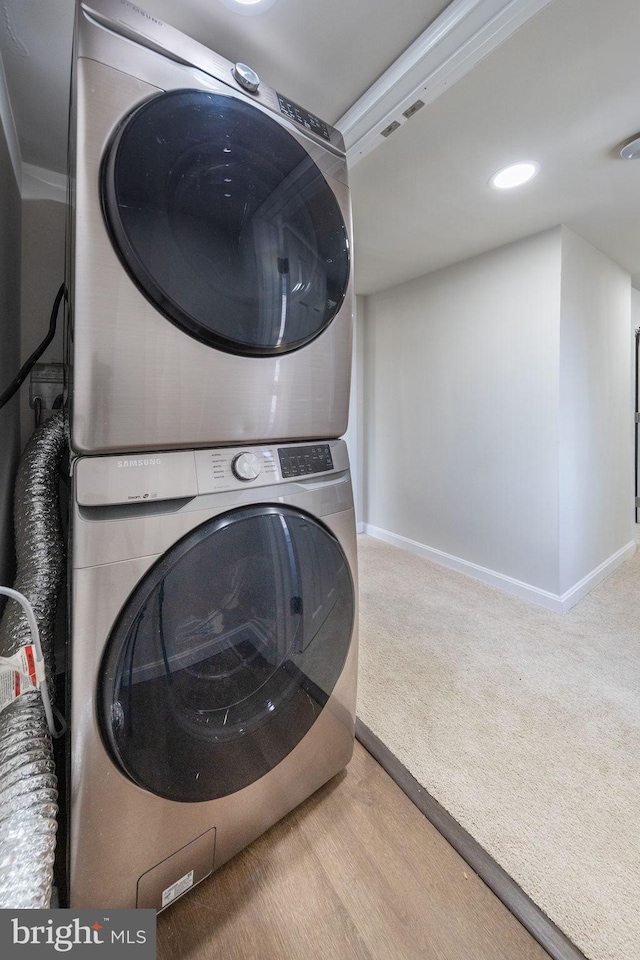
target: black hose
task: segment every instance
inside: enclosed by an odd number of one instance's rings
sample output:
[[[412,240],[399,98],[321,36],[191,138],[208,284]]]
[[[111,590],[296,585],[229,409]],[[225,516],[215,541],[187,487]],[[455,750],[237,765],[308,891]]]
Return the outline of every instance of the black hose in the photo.
[[[65,291],[65,286],[63,282],[60,287],[56,296],[52,310],[50,320],[49,330],[45,338],[23,365],[18,374],[7,389],[0,396],[0,409],[12,398],[24,381],[39,358],[47,347],[51,342],[55,334],[58,311]]]

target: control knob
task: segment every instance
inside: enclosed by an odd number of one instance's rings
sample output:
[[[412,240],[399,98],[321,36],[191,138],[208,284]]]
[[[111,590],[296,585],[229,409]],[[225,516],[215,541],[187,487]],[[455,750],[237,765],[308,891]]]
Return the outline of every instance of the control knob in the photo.
[[[248,482],[255,480],[259,475],[261,471],[261,463],[259,457],[252,453],[248,452],[243,452],[234,457],[231,465],[234,476],[241,481]]]
[[[246,90],[251,93],[257,92],[260,82],[259,76],[250,67],[243,63],[239,62],[233,66],[233,75],[237,82]]]

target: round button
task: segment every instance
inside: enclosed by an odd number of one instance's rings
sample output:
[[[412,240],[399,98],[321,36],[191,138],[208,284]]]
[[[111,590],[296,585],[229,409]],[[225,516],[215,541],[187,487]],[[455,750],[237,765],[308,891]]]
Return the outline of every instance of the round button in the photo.
[[[259,76],[249,67],[245,63],[237,62],[233,68],[233,75],[237,82],[247,91],[253,93],[257,92],[260,82]]]
[[[236,478],[242,481],[248,482],[256,479],[259,475],[261,471],[261,463],[259,457],[252,453],[246,452],[236,455],[232,462],[232,471]]]

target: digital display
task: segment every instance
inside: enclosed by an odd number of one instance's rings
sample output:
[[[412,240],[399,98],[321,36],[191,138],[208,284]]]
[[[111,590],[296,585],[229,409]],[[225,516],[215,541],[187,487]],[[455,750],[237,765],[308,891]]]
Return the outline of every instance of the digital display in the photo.
[[[328,125],[323,121],[303,108],[278,93],[277,95],[281,113],[298,124],[311,132],[324,138],[325,140],[330,141],[330,135]]]
[[[317,445],[283,449],[277,449],[283,478],[294,477],[322,472],[333,469],[333,461],[329,444],[317,444]]]

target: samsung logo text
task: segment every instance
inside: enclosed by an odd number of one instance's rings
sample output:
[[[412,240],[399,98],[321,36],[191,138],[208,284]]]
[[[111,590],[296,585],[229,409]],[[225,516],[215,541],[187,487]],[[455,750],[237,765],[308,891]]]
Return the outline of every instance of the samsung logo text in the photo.
[[[141,458],[121,460],[116,461],[118,469],[138,467],[157,465],[161,464],[161,457],[150,457],[148,458]]]
[[[121,0],[122,5],[133,11],[147,20],[152,22],[160,26],[164,26],[162,21],[154,17],[127,0]]]

